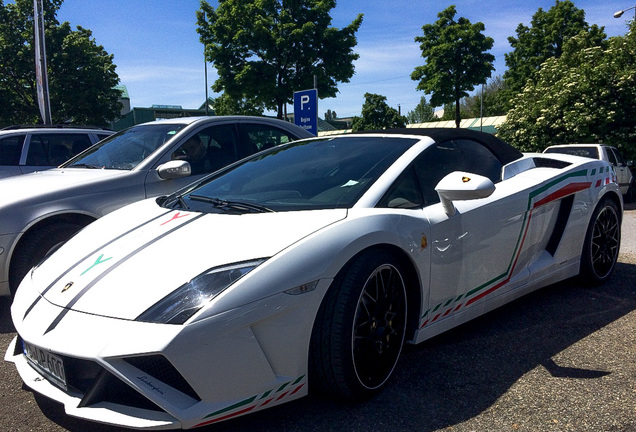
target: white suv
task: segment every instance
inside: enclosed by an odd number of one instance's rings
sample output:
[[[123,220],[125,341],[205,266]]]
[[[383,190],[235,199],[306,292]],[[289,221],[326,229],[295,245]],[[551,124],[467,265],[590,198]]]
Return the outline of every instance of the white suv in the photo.
[[[636,183],[631,171],[634,166],[634,161],[626,161],[618,149],[612,146],[601,144],[570,144],[568,145],[556,145],[548,147],[544,150],[544,153],[560,153],[592,158],[607,161],[614,167],[620,188],[626,202],[630,202],[634,200],[634,194],[636,194]]]
[[[48,125],[42,127],[34,126],[11,126],[0,130],[0,178],[18,175],[55,167],[61,164],[90,146],[114,133],[113,131],[94,128],[80,128],[65,126],[59,126],[55,127]]]

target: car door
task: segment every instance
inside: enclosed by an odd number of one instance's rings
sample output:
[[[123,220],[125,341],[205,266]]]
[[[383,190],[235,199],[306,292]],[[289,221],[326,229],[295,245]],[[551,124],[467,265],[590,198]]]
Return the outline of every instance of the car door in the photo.
[[[528,218],[528,195],[505,183],[513,180],[501,181],[501,163],[489,149],[477,142],[469,140],[455,140],[437,144],[426,152],[416,165],[428,205],[424,211],[431,225],[430,237],[427,242],[430,249],[430,295],[426,319],[427,324],[438,322],[471,305],[477,304],[504,292],[512,286],[522,284],[528,279],[527,257],[520,257],[525,224]],[[434,189],[441,178],[454,170],[482,175],[491,179],[496,185],[496,191],[489,197],[476,200],[454,202],[456,213],[451,216],[446,214]],[[525,247],[539,239],[529,238]],[[465,181],[471,181],[468,174]]]
[[[613,166],[616,173],[618,182],[620,187],[623,194],[627,193],[630,184],[631,178],[631,172],[620,152],[614,148],[610,147],[605,147],[608,157],[608,159]]]

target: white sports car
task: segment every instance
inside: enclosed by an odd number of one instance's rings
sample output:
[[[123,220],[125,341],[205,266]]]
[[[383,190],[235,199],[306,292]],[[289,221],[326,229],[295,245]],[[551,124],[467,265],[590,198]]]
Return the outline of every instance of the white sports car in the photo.
[[[606,162],[560,154],[522,154],[491,135],[459,129],[407,129],[398,131],[347,135],[298,141],[261,152],[172,195],[141,201],[98,219],[31,270],[18,289],[11,311],[17,335],[6,354],[28,387],[63,404],[68,415],[125,427],[152,429],[187,428],[206,425],[278,405],[317,390],[356,401],[372,395],[385,386],[395,368],[404,343],[419,343],[541,287],[582,273],[587,281],[600,284],[610,277],[619,254],[622,199],[613,170]]]

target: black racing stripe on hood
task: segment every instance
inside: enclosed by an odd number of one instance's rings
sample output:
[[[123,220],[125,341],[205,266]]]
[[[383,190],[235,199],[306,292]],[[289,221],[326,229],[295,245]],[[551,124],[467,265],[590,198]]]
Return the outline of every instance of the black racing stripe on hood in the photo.
[[[174,210],[169,210],[144,222],[112,239],[106,243],[100,246],[82,258],[57,277],[36,299],[26,311],[23,317],[23,321],[30,312],[52,287],[56,284],[67,274],[90,256],[96,253],[101,249],[104,248],[135,231],[163,217]]]
[[[106,276],[137,253],[183,227],[192,223],[205,215],[202,213],[185,222],[144,244],[127,255],[103,272],[96,278],[79,292],[65,307],[62,311],[53,321],[44,333],[44,335],[53,330],[61,321],[64,317],[79,300],[85,294],[96,284]]]

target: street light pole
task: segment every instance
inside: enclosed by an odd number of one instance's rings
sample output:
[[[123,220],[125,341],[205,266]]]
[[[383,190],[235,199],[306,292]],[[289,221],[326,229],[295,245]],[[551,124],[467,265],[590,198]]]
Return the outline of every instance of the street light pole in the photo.
[[[613,14],[614,18],[620,18],[625,12],[633,9],[635,10],[635,14],[634,18],[636,21],[636,5],[629,8],[622,10],[618,11]]]

